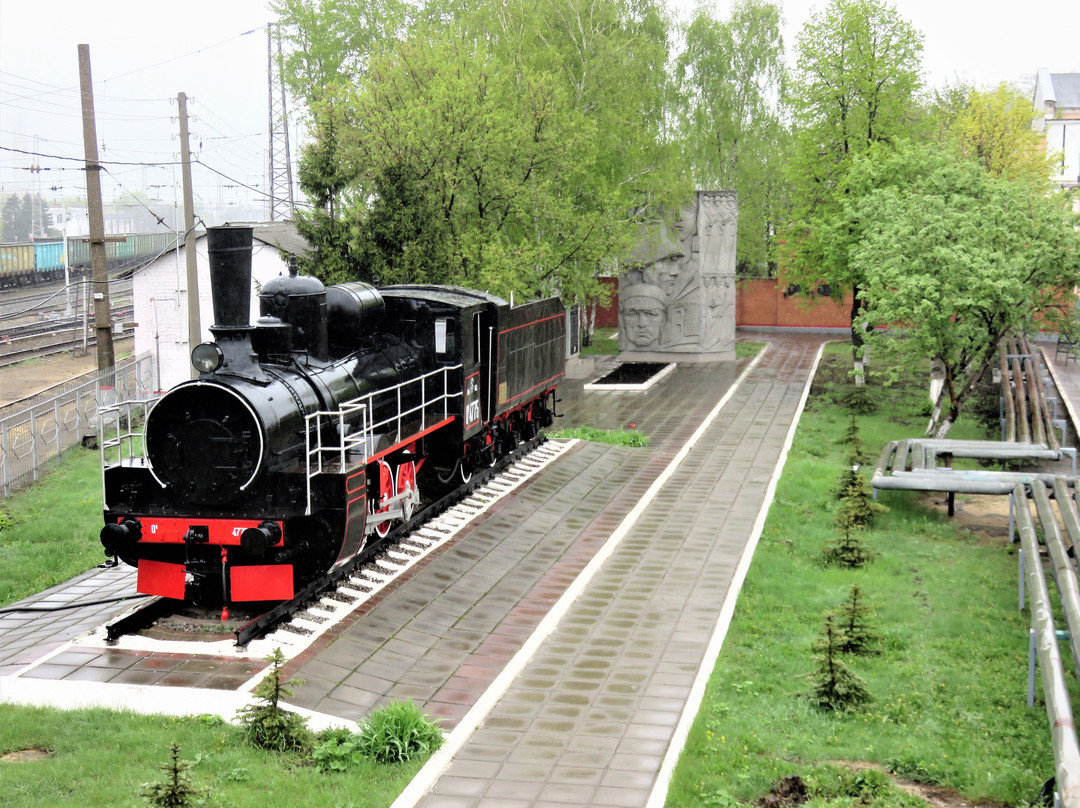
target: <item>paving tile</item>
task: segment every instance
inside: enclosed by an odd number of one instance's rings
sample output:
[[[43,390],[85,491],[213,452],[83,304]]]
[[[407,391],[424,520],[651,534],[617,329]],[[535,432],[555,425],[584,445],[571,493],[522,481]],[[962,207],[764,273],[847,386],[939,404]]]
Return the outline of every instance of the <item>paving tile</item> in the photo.
[[[817,337],[769,337],[776,345],[713,423],[542,647],[421,805],[434,808],[643,804],[684,704],[783,441]],[[582,393],[580,385],[565,384],[563,420],[615,426],[637,423],[653,440],[646,450],[583,443],[464,530],[449,549],[416,566],[408,579],[371,600],[332,641],[299,661],[290,673],[309,682],[297,687],[297,703],[354,721],[389,698],[413,698],[451,729],[473,705],[697,427],[735,375],[731,367],[682,366],[659,387],[643,397]],[[236,689],[265,665],[242,669],[212,659],[122,654],[68,650],[28,675],[179,683],[205,680],[203,686]],[[0,617],[0,673],[62,645],[80,625],[95,626],[108,619],[99,611],[44,621]],[[132,590],[134,570],[96,570],[39,598],[55,601]]]

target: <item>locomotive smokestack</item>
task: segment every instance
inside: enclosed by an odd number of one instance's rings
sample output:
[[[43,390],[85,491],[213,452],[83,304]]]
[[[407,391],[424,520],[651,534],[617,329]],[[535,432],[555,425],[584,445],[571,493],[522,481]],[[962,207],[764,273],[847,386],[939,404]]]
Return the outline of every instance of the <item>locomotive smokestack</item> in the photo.
[[[249,226],[222,226],[207,228],[210,279],[215,321],[210,329],[221,352],[222,360],[220,366],[221,371],[262,379],[264,375],[253,351],[251,341],[250,308],[253,228]]]
[[[211,328],[217,337],[217,329],[248,329],[250,325],[250,300],[253,228],[241,226],[208,227],[207,231],[211,290],[216,324]]]

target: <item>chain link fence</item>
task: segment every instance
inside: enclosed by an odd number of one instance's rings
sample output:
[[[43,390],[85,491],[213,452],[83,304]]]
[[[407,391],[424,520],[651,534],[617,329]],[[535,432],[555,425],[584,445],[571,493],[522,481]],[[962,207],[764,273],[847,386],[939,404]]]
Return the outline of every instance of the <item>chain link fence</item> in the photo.
[[[99,439],[99,408],[121,401],[136,399],[144,400],[153,397],[155,389],[155,367],[152,354],[147,353],[118,363],[114,371],[106,374],[87,374],[54,387],[31,399],[0,411],[0,497],[6,497],[19,487],[37,480],[46,469],[59,463],[67,450],[80,445],[96,445]]]

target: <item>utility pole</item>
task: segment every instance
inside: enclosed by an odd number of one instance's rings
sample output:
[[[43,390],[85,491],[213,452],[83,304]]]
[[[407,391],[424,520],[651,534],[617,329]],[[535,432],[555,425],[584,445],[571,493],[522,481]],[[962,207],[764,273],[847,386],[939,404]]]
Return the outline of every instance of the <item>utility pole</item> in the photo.
[[[200,303],[198,280],[196,246],[196,237],[194,231],[193,195],[186,94],[180,91],[177,98],[180,129],[182,178],[184,213],[188,324],[188,339],[189,351],[201,342]],[[192,379],[199,375],[192,365],[189,369]]]
[[[88,209],[89,217],[91,268],[95,321],[98,369],[100,374],[112,373],[114,364],[114,353],[112,339],[110,302],[100,176],[101,167],[98,158],[96,129],[89,49],[89,44],[79,44],[78,48]],[[112,387],[103,377],[101,387]]]

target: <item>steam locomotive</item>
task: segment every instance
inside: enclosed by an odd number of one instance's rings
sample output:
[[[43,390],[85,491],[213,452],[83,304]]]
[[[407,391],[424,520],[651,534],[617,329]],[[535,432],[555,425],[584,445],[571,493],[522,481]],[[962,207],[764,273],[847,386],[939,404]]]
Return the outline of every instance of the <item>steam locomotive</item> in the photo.
[[[513,307],[492,294],[455,287],[408,285],[379,288],[360,282],[326,287],[315,278],[293,274],[268,281],[259,292],[260,318],[250,326],[252,228],[229,226],[208,230],[215,341],[195,347],[191,359],[200,376],[165,393],[147,413],[141,436],[144,449],[105,465],[103,543],[106,554],[138,567],[138,591],[205,605],[289,600],[305,586],[366,554],[399,521],[408,520],[432,490],[466,483],[476,468],[489,465],[553,421],[555,388],[565,369],[566,313],[558,297]]]

